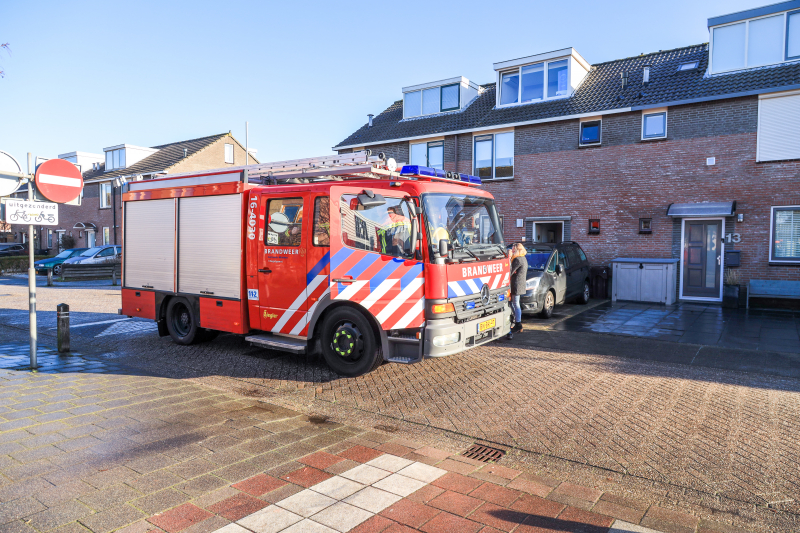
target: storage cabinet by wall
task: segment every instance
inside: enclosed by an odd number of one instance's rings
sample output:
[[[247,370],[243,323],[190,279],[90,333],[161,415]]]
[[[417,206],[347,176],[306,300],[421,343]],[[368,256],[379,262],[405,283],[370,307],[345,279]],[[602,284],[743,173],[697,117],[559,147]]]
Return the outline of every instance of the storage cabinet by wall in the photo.
[[[612,261],[613,268],[612,283],[612,301],[621,300],[662,303],[668,305],[675,303],[676,297],[676,280],[678,259],[618,258]]]

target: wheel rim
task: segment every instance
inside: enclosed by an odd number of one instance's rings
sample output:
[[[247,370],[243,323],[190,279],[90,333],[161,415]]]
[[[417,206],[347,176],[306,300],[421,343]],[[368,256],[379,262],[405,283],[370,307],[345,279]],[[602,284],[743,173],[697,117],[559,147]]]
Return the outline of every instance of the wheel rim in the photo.
[[[174,306],[172,324],[175,331],[180,337],[185,337],[191,331],[191,315],[187,307],[183,304],[179,303]]]
[[[584,299],[588,301],[590,297],[590,289],[588,284],[585,284],[584,289]]]
[[[361,359],[364,355],[364,340],[363,335],[359,328],[352,322],[344,320],[339,322],[335,325],[331,343],[331,348],[334,354],[346,363],[353,363]]]
[[[55,265],[53,269],[54,274],[59,275],[61,271],[61,265]]]
[[[548,292],[546,296],[545,304],[545,308],[548,312],[552,310],[554,303],[552,293]]]

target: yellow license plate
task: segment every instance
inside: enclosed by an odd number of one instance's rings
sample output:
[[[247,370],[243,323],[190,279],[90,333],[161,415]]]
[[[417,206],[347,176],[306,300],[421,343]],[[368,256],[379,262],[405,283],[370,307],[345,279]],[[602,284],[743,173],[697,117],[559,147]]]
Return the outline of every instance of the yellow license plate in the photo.
[[[478,326],[478,333],[482,333],[483,332],[494,328],[496,323],[496,319],[492,318],[494,319],[487,320],[479,323]]]

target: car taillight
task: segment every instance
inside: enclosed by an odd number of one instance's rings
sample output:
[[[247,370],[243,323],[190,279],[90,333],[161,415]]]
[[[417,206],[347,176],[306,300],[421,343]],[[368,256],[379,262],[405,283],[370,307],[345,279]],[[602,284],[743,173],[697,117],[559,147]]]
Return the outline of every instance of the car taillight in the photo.
[[[453,303],[447,303],[445,304],[434,304],[432,307],[432,311],[434,314],[449,313],[455,311]]]

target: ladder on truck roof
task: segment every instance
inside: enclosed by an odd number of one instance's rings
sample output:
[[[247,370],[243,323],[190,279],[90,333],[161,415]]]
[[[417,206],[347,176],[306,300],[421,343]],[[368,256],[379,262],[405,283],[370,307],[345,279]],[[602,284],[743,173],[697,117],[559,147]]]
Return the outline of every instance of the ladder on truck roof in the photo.
[[[453,182],[473,186],[482,184],[479,177],[414,165],[406,165],[399,169],[395,159],[386,157],[384,153],[372,154],[371,149],[352,153],[282,161],[205,171],[170,174],[156,179],[171,180],[201,175],[223,174],[231,177],[228,181],[236,181],[255,182],[267,185],[306,183],[321,181],[353,179],[424,179]],[[154,179],[147,182],[136,182],[151,184]],[[241,176],[235,180],[231,179],[236,175]],[[136,189],[145,188],[140,185]]]

